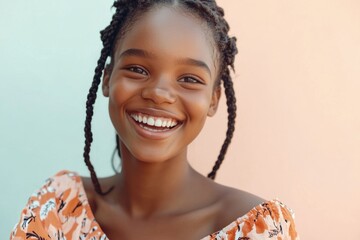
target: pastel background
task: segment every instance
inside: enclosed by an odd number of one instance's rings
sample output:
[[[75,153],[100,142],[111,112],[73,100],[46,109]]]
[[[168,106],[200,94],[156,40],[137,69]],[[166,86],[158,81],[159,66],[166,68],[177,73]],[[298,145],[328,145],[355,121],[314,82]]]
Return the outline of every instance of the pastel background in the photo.
[[[232,34],[237,36],[239,51],[234,78],[237,96],[238,112],[235,137],[218,175],[218,182],[249,191],[268,199],[278,197],[296,212],[297,229],[303,240],[322,239],[332,240],[339,239],[359,240],[360,180],[360,2],[356,0],[271,0],[219,0],[219,4],[223,6],[232,29]],[[47,1],[43,0],[25,1],[14,0],[10,1],[0,0],[0,169],[0,239],[8,239],[9,234],[29,196],[50,176],[62,169],[74,170],[83,175],[89,175],[82,160],[85,101],[101,46],[98,31],[109,23],[112,12],[110,8],[112,1]],[[209,120],[203,132],[191,147],[190,159],[194,167],[205,174],[210,170],[225,136],[226,113],[224,100],[216,117]],[[106,100],[100,94],[95,107],[93,150],[91,156],[98,174],[104,176],[112,174],[110,159],[115,144],[113,130],[108,117]]]

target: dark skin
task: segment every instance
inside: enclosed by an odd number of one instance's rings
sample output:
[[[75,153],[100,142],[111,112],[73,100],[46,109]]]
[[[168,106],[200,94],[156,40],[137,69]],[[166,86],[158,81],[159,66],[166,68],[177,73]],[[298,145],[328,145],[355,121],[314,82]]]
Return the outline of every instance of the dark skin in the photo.
[[[182,10],[166,7],[160,7],[150,11],[136,21],[121,39],[117,42],[111,67],[105,71],[102,88],[104,96],[109,98],[109,116],[120,138],[120,147],[122,155],[122,172],[114,176],[98,180],[104,189],[115,187],[108,195],[103,196],[97,195],[89,178],[83,178],[84,186],[91,207],[97,221],[109,239],[163,239],[200,239],[223,228],[265,200],[252,194],[218,184],[196,172],[188,163],[187,154],[187,147],[201,131],[207,117],[215,115],[220,96],[220,89],[216,82],[219,70],[218,55],[214,49],[214,44],[206,25],[197,18],[184,14]],[[171,119],[178,124],[171,129],[159,132],[143,128],[132,118],[134,114]]]

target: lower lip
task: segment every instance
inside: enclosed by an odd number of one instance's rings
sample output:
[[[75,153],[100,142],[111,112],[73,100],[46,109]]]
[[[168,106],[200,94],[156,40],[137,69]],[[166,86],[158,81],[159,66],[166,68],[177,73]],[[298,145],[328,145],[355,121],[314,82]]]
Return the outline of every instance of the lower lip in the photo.
[[[150,129],[146,129],[146,126],[143,127],[139,125],[139,123],[134,120],[131,116],[127,115],[135,129],[138,135],[142,136],[143,138],[155,140],[160,140],[165,139],[171,136],[181,125],[182,124],[179,124],[176,126],[170,129],[164,130],[158,130],[158,131]]]

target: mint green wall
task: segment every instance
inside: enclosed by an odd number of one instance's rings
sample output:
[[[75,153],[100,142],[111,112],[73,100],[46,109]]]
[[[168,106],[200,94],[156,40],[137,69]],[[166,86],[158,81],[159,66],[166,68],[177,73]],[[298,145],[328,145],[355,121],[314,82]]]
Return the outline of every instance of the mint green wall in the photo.
[[[20,213],[31,193],[41,186],[44,180],[58,171],[64,169],[74,170],[84,175],[89,174],[82,159],[83,139],[83,126],[85,114],[85,101],[101,46],[98,32],[110,22],[112,13],[110,0],[84,1],[48,1],[42,0],[24,1],[14,0],[10,1],[0,0],[0,158],[1,164],[0,185],[1,189],[0,208],[0,239],[8,239],[11,229],[19,219]],[[100,93],[95,107],[94,132],[94,144],[92,154],[93,161],[99,175],[103,176],[111,174],[110,157],[115,144],[114,133],[108,118],[106,99]]]

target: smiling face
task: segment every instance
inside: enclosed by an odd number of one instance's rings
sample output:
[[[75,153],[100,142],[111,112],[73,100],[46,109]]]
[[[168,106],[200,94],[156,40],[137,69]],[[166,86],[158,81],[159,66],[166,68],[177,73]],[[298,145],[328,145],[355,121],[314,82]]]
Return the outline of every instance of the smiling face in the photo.
[[[104,96],[109,97],[109,112],[111,120],[119,136],[122,143],[130,154],[138,160],[149,162],[159,162],[179,156],[186,156],[187,145],[200,133],[207,117],[215,114],[221,90],[215,84],[217,76],[218,61],[216,56],[216,52],[210,32],[206,25],[198,19],[185,13],[180,9],[163,6],[150,10],[134,23],[117,43],[115,50],[111,69],[105,72],[102,89]]]

